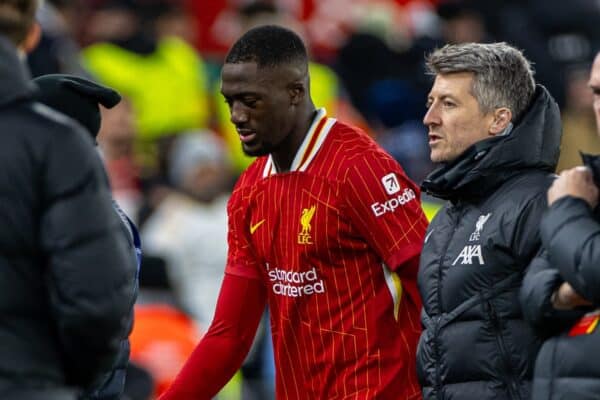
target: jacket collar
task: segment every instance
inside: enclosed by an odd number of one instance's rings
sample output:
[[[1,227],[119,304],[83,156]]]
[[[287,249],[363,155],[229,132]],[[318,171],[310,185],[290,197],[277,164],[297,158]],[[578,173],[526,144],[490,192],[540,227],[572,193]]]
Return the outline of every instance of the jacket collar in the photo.
[[[29,74],[22,60],[19,59],[16,49],[8,39],[0,35],[0,108],[17,100],[31,96],[35,86],[31,83]]]
[[[509,135],[505,136],[498,136],[480,141],[470,147],[454,161],[441,166],[429,174],[421,186],[423,191],[435,197],[454,200],[482,197],[511,177],[523,171],[533,169],[554,172],[558,160],[561,134],[560,112],[558,106],[546,89],[538,84],[532,101],[528,109]]]

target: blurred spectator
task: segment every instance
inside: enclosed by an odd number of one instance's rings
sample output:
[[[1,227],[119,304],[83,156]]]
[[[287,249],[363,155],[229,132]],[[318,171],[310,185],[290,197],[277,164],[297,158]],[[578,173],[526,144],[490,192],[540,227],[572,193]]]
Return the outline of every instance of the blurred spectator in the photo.
[[[179,370],[191,353],[201,336],[201,332],[191,318],[174,307],[166,304],[144,304],[135,306],[135,327],[130,337],[131,343],[131,356],[132,360],[149,372],[152,378],[154,385],[152,396],[147,399],[154,398],[159,395],[169,386]]]
[[[478,10],[484,18],[487,29],[495,39],[506,41],[519,48],[533,61],[536,72],[536,80],[546,86],[562,108],[565,103],[565,68],[575,63],[590,62],[594,54],[594,50],[600,47],[598,23],[600,19],[600,5],[597,1],[581,0],[566,1],[560,0],[489,0],[484,2],[473,0],[444,0],[463,3]]]
[[[126,213],[131,216],[134,221],[138,222],[138,214],[143,202],[140,179],[140,170],[136,162],[134,151],[134,143],[136,136],[136,130],[131,102],[124,97],[119,104],[109,111],[102,107],[102,125],[97,139],[103,160],[110,180],[113,196]]]
[[[370,125],[377,133],[376,138],[383,148],[402,164],[410,178],[419,182],[434,168],[428,156],[427,131],[421,121],[426,100],[425,81],[421,82],[416,76],[422,76],[420,63],[416,62],[415,53],[410,50],[399,52],[390,48],[383,39],[370,33],[359,32],[351,35],[348,41],[340,50],[336,64],[336,68],[348,89],[352,102],[365,117]]]
[[[139,160],[145,168],[144,175],[160,175],[165,172],[159,169],[158,161],[169,149],[157,140],[186,130],[207,127],[210,115],[208,85],[204,61],[192,46],[184,40],[190,27],[183,18],[176,2],[145,2],[133,0],[106,0],[90,16],[86,30],[86,40],[91,43],[82,52],[84,64],[100,81],[118,90],[130,100],[134,112],[136,129],[140,135],[136,138],[142,156]]]
[[[167,263],[167,273],[180,304],[203,326],[208,326],[212,319],[227,257],[227,216],[226,209],[231,181],[231,173],[223,144],[211,131],[183,133],[174,142],[170,154],[169,175],[173,189],[168,192],[157,205],[142,227],[142,236],[147,254],[163,257]]]
[[[442,38],[442,42],[454,44],[463,43],[476,42],[483,43],[493,41],[489,34],[486,22],[480,10],[478,9],[475,1],[455,0],[447,0],[440,3],[437,12],[440,17]]]
[[[194,44],[197,34],[197,24],[193,17],[188,13],[183,0],[137,0],[143,4],[142,10],[145,10],[146,17],[150,19],[152,23],[154,34],[159,41],[164,38],[177,37],[181,39],[190,45]]]
[[[135,327],[130,337],[131,343],[131,358],[135,363],[128,371],[128,381],[126,387],[126,400],[151,400],[159,397],[171,383],[203,334],[202,327],[198,325],[194,319],[174,305],[156,298],[152,301],[146,301],[142,304],[135,305]],[[241,395],[240,376],[236,375],[215,398],[215,400],[239,400]]]
[[[572,0],[568,1],[558,0],[528,0],[528,13],[539,26],[547,40],[546,44],[553,59],[559,62],[564,66],[583,61],[591,61],[600,45],[600,30],[598,26],[600,19],[600,2],[585,0]]]
[[[557,172],[574,167],[581,164],[580,150],[587,153],[600,154],[600,138],[597,131],[592,107],[593,97],[592,91],[588,88],[589,70],[589,64],[584,64],[572,69],[567,73],[566,104],[562,111],[563,131],[563,135],[561,143],[561,150]]]
[[[32,76],[61,73],[82,76],[89,75],[82,66],[79,53],[80,49],[78,43],[74,40],[77,28],[76,19],[82,8],[77,0],[49,0],[43,2],[38,12],[37,18],[42,28],[42,34],[39,45],[28,56],[28,62]]]
[[[368,91],[372,84],[379,80],[397,76],[400,72],[395,70],[397,57],[382,39],[370,33],[356,33],[350,37],[344,46],[340,49],[336,62],[336,68],[348,91],[351,101],[371,123],[374,119],[368,98]]]
[[[194,322],[201,328],[209,325],[212,320],[227,258],[227,215],[226,210],[231,184],[231,171],[224,144],[212,131],[194,131],[180,134],[173,142],[169,154],[167,169],[171,187],[161,197],[142,227],[142,234],[147,254],[162,257],[166,262],[166,272],[175,297],[185,314],[163,306],[149,305],[139,308],[136,317],[144,317],[144,321],[134,333],[138,339],[142,336],[139,355],[152,370],[158,382],[157,394],[161,393],[171,382],[195,346],[199,338]],[[239,397],[239,385],[233,384],[222,395],[224,399],[234,399],[232,393]],[[161,334],[156,334],[157,326],[161,326]],[[164,351],[169,345],[173,350]]]

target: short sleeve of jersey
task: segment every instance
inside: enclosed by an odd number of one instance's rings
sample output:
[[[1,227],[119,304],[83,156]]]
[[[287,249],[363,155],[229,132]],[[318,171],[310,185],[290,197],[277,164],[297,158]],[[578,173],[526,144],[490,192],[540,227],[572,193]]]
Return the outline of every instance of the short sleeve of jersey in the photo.
[[[248,205],[244,200],[243,189],[234,190],[234,191],[228,203],[227,209],[228,213],[228,254],[225,272],[234,275],[252,279],[261,279],[260,269],[249,238],[249,224],[246,220]]]
[[[427,220],[420,205],[420,193],[418,187],[407,177],[399,164],[383,151],[371,151],[352,160],[348,167],[343,186],[344,197],[347,203],[349,215],[353,224],[391,270],[395,270],[401,265],[420,253],[427,224]]]

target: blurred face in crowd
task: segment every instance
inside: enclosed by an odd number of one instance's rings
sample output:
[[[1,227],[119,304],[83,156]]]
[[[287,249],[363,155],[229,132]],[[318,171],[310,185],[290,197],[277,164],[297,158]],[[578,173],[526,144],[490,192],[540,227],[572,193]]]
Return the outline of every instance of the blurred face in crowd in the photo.
[[[216,162],[201,162],[185,174],[182,184],[182,188],[197,200],[204,202],[210,202],[223,193],[226,189],[230,175],[227,166],[222,163]]]
[[[231,121],[235,126],[242,144],[243,151],[249,156],[260,156],[280,152],[293,152],[293,139],[294,129],[297,125],[299,97],[303,96],[304,92],[299,93],[294,83],[302,72],[297,68],[290,65],[285,65],[274,67],[259,67],[253,61],[243,63],[226,63],[223,67],[221,92],[229,107]]]
[[[598,134],[600,135],[600,53],[598,53],[594,61],[591,72],[590,76],[589,85],[592,90],[593,94],[593,109],[595,114]]]
[[[493,135],[490,129],[494,117],[493,113],[483,114],[476,98],[472,95],[473,74],[468,72],[461,72],[448,74],[437,74],[433,86],[428,96],[427,111],[423,121],[429,131],[429,145],[431,150],[430,157],[433,162],[450,162],[462,154],[468,147],[477,142]]]
[[[108,158],[118,158],[131,152],[136,132],[133,110],[131,104],[127,99],[123,98],[121,102],[111,109],[100,107],[102,115],[101,126],[97,139],[98,143]]]

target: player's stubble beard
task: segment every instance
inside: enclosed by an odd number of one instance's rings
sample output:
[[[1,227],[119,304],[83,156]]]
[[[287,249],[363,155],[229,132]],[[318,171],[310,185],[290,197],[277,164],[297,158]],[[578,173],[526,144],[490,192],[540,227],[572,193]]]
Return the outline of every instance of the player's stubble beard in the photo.
[[[247,149],[245,145],[241,143],[242,150],[245,155],[252,157],[257,157],[264,156],[268,155],[273,152],[274,148],[274,147],[269,144],[262,142],[259,147],[258,147],[254,149]]]

